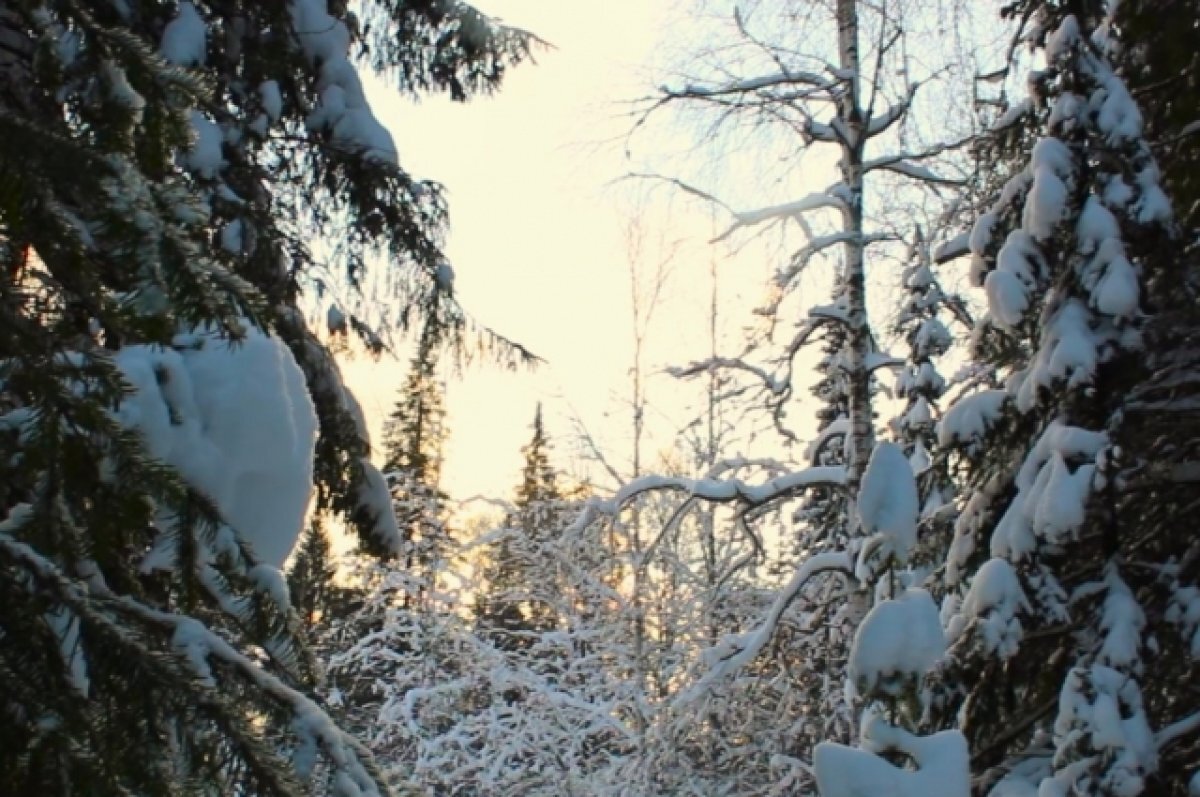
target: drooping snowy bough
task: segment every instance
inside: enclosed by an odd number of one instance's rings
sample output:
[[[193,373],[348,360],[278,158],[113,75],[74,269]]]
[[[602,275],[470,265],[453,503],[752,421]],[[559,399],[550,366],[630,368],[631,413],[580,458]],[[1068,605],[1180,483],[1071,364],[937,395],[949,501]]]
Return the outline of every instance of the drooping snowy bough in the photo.
[[[449,343],[465,326],[440,246],[446,210],[437,185],[410,177],[365,98],[358,64],[367,62],[405,92],[446,91],[458,100],[497,87],[507,67],[525,58],[533,39],[461,5],[360,2],[353,14],[336,2],[46,2],[0,3],[0,459],[0,738],[0,793],[121,795],[147,793],[300,794],[310,787],[348,797],[386,792],[370,758],[306,693],[313,681],[312,661],[299,643],[280,569],[303,525],[310,503],[341,515],[372,554],[396,553],[401,546],[386,485],[372,465],[361,412],[301,309],[302,290],[339,295],[346,327],[377,351],[392,331],[419,324],[435,326]]]

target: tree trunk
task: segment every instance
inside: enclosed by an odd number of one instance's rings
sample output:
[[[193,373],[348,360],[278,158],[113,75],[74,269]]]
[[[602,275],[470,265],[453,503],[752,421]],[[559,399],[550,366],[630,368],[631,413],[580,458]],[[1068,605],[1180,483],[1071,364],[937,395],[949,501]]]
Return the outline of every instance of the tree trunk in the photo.
[[[870,333],[867,320],[865,274],[865,242],[863,234],[863,155],[867,136],[860,101],[860,60],[858,42],[859,29],[856,0],[838,0],[837,9],[840,66],[844,73],[844,92],[838,114],[844,126],[840,137],[842,174],[846,189],[843,217],[844,227],[851,235],[843,246],[844,256],[843,289],[846,294],[848,335],[847,363],[849,390],[849,432],[850,438],[847,485],[850,496],[856,495],[872,447],[873,435],[867,356],[870,350]]]

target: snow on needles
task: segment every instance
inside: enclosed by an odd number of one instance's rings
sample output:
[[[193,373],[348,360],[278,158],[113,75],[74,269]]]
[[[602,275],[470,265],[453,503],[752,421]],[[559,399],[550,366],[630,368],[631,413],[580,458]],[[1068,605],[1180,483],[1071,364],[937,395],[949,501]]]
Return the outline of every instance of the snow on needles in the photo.
[[[970,794],[969,753],[965,737],[957,730],[942,731],[927,737],[919,737],[900,728],[890,726],[877,715],[868,712],[863,724],[862,738],[865,749],[857,749],[833,743],[818,744],[814,753],[814,766],[821,797],[963,797]],[[895,765],[875,753],[885,751],[897,751],[911,758],[917,768],[911,770]]]
[[[1006,559],[992,558],[983,564],[974,576],[967,594],[947,624],[947,635],[952,644],[972,627],[985,652],[1007,659],[1016,653],[1022,636],[1022,626],[1017,616],[1020,611],[1032,611],[1015,569]]]
[[[207,28],[193,3],[186,1],[179,4],[177,16],[164,28],[159,50],[167,61],[180,66],[201,66],[205,64],[207,53]]]
[[[861,571],[870,569],[870,561],[885,562],[892,558],[902,564],[906,562],[909,553],[916,544],[919,513],[919,497],[911,465],[900,447],[890,442],[881,442],[875,446],[863,477],[857,501],[859,513],[864,531],[872,536],[863,547],[856,570]],[[864,578],[860,571],[857,577]]]
[[[956,444],[972,444],[982,439],[988,430],[1001,415],[1001,411],[1008,397],[1006,391],[998,390],[984,390],[958,399],[945,413],[938,427],[938,444],[944,446]]]
[[[850,655],[849,670],[852,682],[860,694],[867,694],[878,688],[891,693],[930,671],[945,652],[945,640],[937,608],[929,593],[922,589],[908,589],[896,599],[882,601],[871,610],[856,631]]]
[[[312,131],[322,130],[330,134],[334,143],[352,152],[360,153],[366,159],[394,164],[398,162],[397,152],[391,135],[372,113],[356,69],[349,59],[351,36],[345,24],[328,13],[325,0],[292,0],[290,9],[295,35],[310,63],[319,70],[317,87],[321,100],[306,120],[307,127]]]
[[[176,468],[186,481],[213,501],[224,519],[252,546],[260,562],[280,568],[289,554],[305,520],[312,483],[312,466],[317,428],[316,414],[302,373],[290,352],[279,340],[250,328],[243,339],[232,343],[206,331],[178,337],[173,348],[141,345],[127,346],[115,354],[115,362],[135,391],[123,400],[116,414],[120,423],[139,432],[149,454]]]

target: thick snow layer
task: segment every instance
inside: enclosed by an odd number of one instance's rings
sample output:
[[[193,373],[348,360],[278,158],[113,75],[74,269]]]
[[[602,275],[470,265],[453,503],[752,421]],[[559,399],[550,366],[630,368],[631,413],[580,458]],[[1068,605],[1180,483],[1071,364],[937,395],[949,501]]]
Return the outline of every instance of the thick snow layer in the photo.
[[[1146,623],[1144,612],[1130,589],[1121,578],[1115,565],[1110,564],[1105,576],[1107,594],[1103,606],[1100,627],[1105,636],[1097,660],[1102,664],[1129,672],[1140,670],[1139,652],[1141,648],[1141,635]]]
[[[1050,545],[1059,545],[1074,537],[1083,524],[1095,474],[1095,466],[1091,464],[1080,465],[1073,473],[1060,453],[1054,451],[1041,468],[1031,486],[1017,493],[994,532],[991,541],[991,555],[1005,557],[1013,561],[1020,561],[1035,550],[1039,539]]]
[[[305,520],[312,484],[312,464],[318,425],[303,374],[288,349],[279,340],[250,328],[242,341],[231,343],[205,331],[179,338],[174,349],[140,345],[123,347],[114,359],[135,392],[124,399],[116,412],[119,422],[140,432],[149,454],[175,467],[185,480],[213,501],[223,517],[253,549],[261,562],[280,568],[289,554]]]
[[[1128,319],[1135,315],[1139,307],[1140,291],[1137,272],[1132,264],[1121,254],[1109,258],[1102,276],[1091,293],[1091,303],[1100,312],[1114,317]]]
[[[1078,248],[1081,254],[1089,255],[1095,252],[1105,240],[1119,239],[1120,233],[1116,219],[1097,197],[1091,195],[1084,204],[1076,226],[1076,233]]]
[[[291,0],[290,9],[294,31],[300,45],[310,63],[319,69],[317,89],[321,99],[306,121],[309,130],[323,130],[330,134],[334,143],[367,159],[396,164],[398,160],[396,148],[391,135],[372,113],[356,69],[349,59],[350,34],[345,24],[328,13],[325,0]]]
[[[1053,544],[1061,542],[1072,536],[1083,525],[1087,500],[1090,496],[1095,467],[1089,464],[1081,466],[1072,473],[1060,454],[1054,453],[1042,470],[1047,473],[1045,484],[1035,510],[1033,520],[1033,527],[1038,536]]]
[[[1166,615],[1167,621],[1175,625],[1179,626],[1186,639],[1190,640],[1189,644],[1191,656],[1200,660],[1200,589],[1194,586],[1185,587],[1176,587],[1173,592]]]
[[[909,553],[916,544],[919,513],[919,498],[913,471],[902,449],[892,442],[881,442],[875,446],[863,477],[857,501],[860,519],[865,532],[873,536],[863,550],[863,560],[868,555],[886,560],[891,555],[901,564],[906,563]]]
[[[1068,133],[1077,127],[1080,115],[1084,105],[1083,99],[1073,92],[1063,90],[1054,101],[1047,123],[1050,130],[1063,133]]]
[[[1119,797],[1136,797],[1144,792],[1144,776],[1157,770],[1157,747],[1145,714],[1141,693],[1136,680],[1115,669],[1098,664],[1087,667],[1077,667],[1068,674],[1060,694],[1059,709],[1054,725],[1055,745],[1061,751],[1073,751],[1086,746],[1106,754],[1087,763],[1103,762],[1101,771],[1089,771],[1085,777],[1094,783],[1094,793],[1110,794]],[[1068,782],[1079,783],[1080,774],[1060,771],[1050,782],[1065,780],[1059,775],[1069,774]]]
[[[1071,183],[1073,179],[1075,168],[1074,158],[1069,148],[1057,138],[1047,137],[1039,140],[1033,147],[1028,169],[1033,180],[1023,208],[1022,228],[1036,240],[1043,241],[1051,237],[1060,221],[1066,216]]]
[[[1013,230],[1007,237],[997,256],[995,269],[986,275],[982,283],[986,293],[990,311],[994,319],[1006,327],[1013,327],[1020,322],[1028,308],[1030,293],[1035,287],[1042,257],[1041,253],[1034,239],[1025,230]]]
[[[357,498],[358,506],[369,514],[373,519],[372,535],[390,552],[400,554],[403,548],[403,539],[398,527],[390,490],[386,479],[370,461],[364,458],[360,462],[363,469],[364,476]]]
[[[1044,241],[1052,236],[1057,226],[1066,215],[1066,206],[1069,196],[1069,189],[1065,182],[1050,169],[1042,168],[1034,171],[1034,181],[1024,206],[1022,227],[1037,240]]]
[[[283,102],[279,84],[273,80],[268,80],[260,84],[259,89],[260,100],[264,112],[272,122],[277,121],[281,118],[283,110]]]
[[[199,111],[193,109],[190,113],[190,123],[195,139],[193,146],[184,156],[184,164],[192,171],[202,177],[211,179],[216,177],[218,172],[224,164],[222,149],[222,135],[219,126]]]
[[[1045,55],[1048,62],[1053,62],[1067,56],[1071,48],[1075,47],[1082,38],[1077,20],[1073,15],[1067,15],[1057,29],[1048,36],[1045,45]]]
[[[961,398],[945,412],[938,426],[938,445],[947,446],[955,444],[972,443],[982,439],[988,430],[998,419],[1008,395],[1004,390],[985,390]]]
[[[1166,224],[1172,217],[1172,211],[1169,199],[1159,184],[1159,171],[1156,165],[1151,163],[1138,172],[1136,178],[1141,194],[1137,204],[1137,220],[1144,225],[1154,222]]]
[[[993,212],[987,212],[979,216],[971,229],[968,244],[971,253],[975,255],[984,255],[991,242],[995,226],[998,220],[997,214]]]
[[[878,688],[889,693],[907,681],[918,679],[931,670],[945,652],[946,642],[935,603],[926,590],[909,588],[896,599],[881,602],[870,611],[856,630],[850,654],[849,673],[851,681],[859,694],[868,695]]]
[[[1108,444],[1108,437],[1105,433],[1068,425],[1057,421],[1049,424],[1018,472],[1017,485],[1019,489],[1026,489],[1032,486],[1043,464],[1056,452],[1067,459],[1094,460]]]
[[[1037,405],[1039,398],[1039,388],[1049,388],[1061,380],[1069,387],[1078,387],[1091,382],[1100,359],[1099,348],[1103,341],[1092,326],[1091,314],[1082,302],[1072,299],[1064,302],[1044,325],[1040,348],[1023,382],[1017,389],[1017,406],[1025,412]]]
[[[1015,654],[1021,638],[1022,628],[1017,616],[1019,610],[1030,611],[1030,606],[1015,570],[1009,562],[1000,558],[992,558],[983,564],[974,576],[966,596],[947,622],[947,634],[952,643],[973,623],[985,651],[1007,659]]]
[[[1143,121],[1139,110],[1123,81],[1115,75],[1108,65],[1093,61],[1094,77],[1101,85],[1089,99],[1089,107],[1096,112],[1096,125],[1104,133],[1108,143],[1118,145],[1136,141],[1142,137]]]
[[[164,28],[160,45],[160,51],[166,61],[182,66],[201,66],[206,62],[207,50],[207,27],[193,3],[187,0],[179,4],[177,16]]]
[[[819,743],[814,752],[814,767],[821,797],[970,797],[969,751],[965,738],[958,730],[945,731],[925,737],[918,737],[901,729],[888,726],[877,718],[863,730],[864,745],[873,749],[858,749],[832,743]],[[916,769],[907,769],[894,765],[871,750],[879,751],[897,751],[912,759]]]
[[[1036,550],[1040,540],[1051,545],[1059,545],[1075,534],[1084,521],[1086,506],[1092,492],[1096,469],[1095,461],[1107,444],[1107,435],[1052,421],[1026,457],[1016,476],[1017,492],[991,536],[990,549],[992,556],[1016,562],[1024,559]],[[1073,472],[1067,463],[1071,461],[1080,463]]]
[[[1026,286],[1011,273],[1001,270],[991,271],[985,278],[984,286],[991,316],[1005,327],[1014,327],[1020,322],[1029,306],[1029,299]]]

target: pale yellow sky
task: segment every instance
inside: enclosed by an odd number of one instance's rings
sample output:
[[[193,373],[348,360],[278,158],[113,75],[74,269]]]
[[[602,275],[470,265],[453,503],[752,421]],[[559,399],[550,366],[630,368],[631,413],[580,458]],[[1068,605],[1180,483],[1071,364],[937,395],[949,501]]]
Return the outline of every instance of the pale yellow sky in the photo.
[[[583,421],[618,467],[627,470],[630,432],[628,402],[632,348],[629,273],[624,232],[634,212],[654,239],[680,240],[667,289],[649,334],[645,363],[649,372],[708,356],[709,264],[717,259],[723,309],[724,355],[736,354],[743,326],[752,324],[772,273],[802,239],[794,225],[774,227],[750,244],[740,233],[732,251],[707,244],[730,218],[679,192],[660,189],[636,204],[631,197],[647,192],[647,185],[612,181],[647,164],[627,161],[624,144],[633,123],[629,101],[652,95],[688,53],[696,54],[713,25],[730,25],[728,5],[719,21],[699,21],[690,14],[696,0],[607,0],[603,5],[572,0],[474,0],[483,11],[534,32],[555,46],[513,70],[498,95],[459,105],[439,97],[412,104],[375,82],[367,85],[377,114],[393,133],[402,164],[414,176],[440,181],[447,189],[451,223],[447,251],[456,272],[456,290],[463,305],[479,321],[544,357],[548,364],[533,372],[510,373],[483,364],[450,381],[448,394],[450,432],[443,486],[454,498],[510,498],[519,476],[520,454],[536,404],[542,401],[561,467],[581,473],[574,417]],[[834,181],[834,153],[820,146],[805,152],[795,139],[762,137],[754,129],[731,125],[722,139],[708,139],[696,116],[691,123],[664,114],[637,136],[634,152],[659,172],[693,181],[742,210],[793,200]],[[649,382],[647,461],[670,443],[699,397],[698,389],[659,375]],[[407,363],[357,359],[343,364],[348,381],[369,416],[375,438],[403,380]],[[828,302],[829,266],[806,271],[794,317],[801,319],[808,305]],[[871,293],[884,308],[900,273],[898,267],[875,269]],[[797,363],[796,396],[804,402],[819,352],[812,350]],[[759,456],[779,451],[772,440],[760,439],[725,454]],[[813,432],[814,419],[794,410],[788,420],[802,437]],[[646,254],[651,261],[659,254],[652,244]]]
[[[543,0],[486,0],[476,5],[511,24],[530,29],[555,46],[512,72],[498,95],[459,105],[437,97],[414,104],[397,100],[381,88],[373,94],[378,113],[394,134],[404,167],[419,176],[438,180],[447,187],[451,218],[448,252],[456,271],[456,288],[465,307],[481,321],[544,357],[549,363],[535,372],[505,373],[484,365],[449,384],[450,439],[445,472],[447,488],[456,496],[508,494],[514,486],[535,403],[541,399],[563,460],[568,458],[571,413],[578,412],[590,426],[604,427],[604,412],[616,410],[612,393],[627,391],[630,344],[628,275],[622,234],[628,202],[608,183],[628,170],[619,140],[630,127],[624,102],[645,94],[672,3],[610,0],[601,6]],[[345,362],[347,379],[376,424],[389,409],[404,372],[404,363]],[[681,321],[704,295],[675,289],[665,311],[675,322],[672,341],[678,346]],[[682,249],[692,261],[708,255],[695,239]],[[703,280],[707,261],[689,263]]]
[[[624,232],[635,211],[651,235],[646,260],[658,257],[657,239],[679,240],[670,281],[649,334],[645,361],[650,371],[708,356],[709,259],[718,257],[726,339],[736,340],[777,261],[761,244],[734,255],[707,245],[716,225],[728,222],[701,203],[669,190],[656,190],[647,202],[631,199],[648,186],[611,182],[631,169],[623,143],[632,123],[629,100],[650,95],[678,53],[694,47],[689,0],[610,0],[602,5],[542,0],[482,0],[476,5],[512,24],[532,30],[555,46],[512,72],[498,95],[459,105],[437,97],[417,104],[399,100],[382,85],[369,86],[378,115],[393,132],[403,165],[414,175],[441,181],[447,189],[451,220],[448,249],[461,302],[480,321],[528,347],[548,362],[535,372],[508,373],[486,366],[475,367],[448,386],[450,436],[443,485],[455,498],[511,496],[536,402],[542,401],[562,467],[578,470],[573,416],[581,418],[619,468],[628,460],[630,436],[627,403],[632,346],[629,275]],[[361,359],[343,364],[347,379],[373,422],[375,439],[403,378],[406,363],[375,363]],[[649,383],[649,458],[670,443],[697,396],[696,389],[657,375]],[[824,178],[830,167],[824,156],[772,167],[771,196],[759,195],[758,179],[722,183],[736,204],[771,204]],[[663,169],[670,172],[666,153],[687,148],[696,133],[668,124],[640,137],[637,153],[663,153]],[[761,151],[751,146],[728,154],[734,172],[742,174]]]

